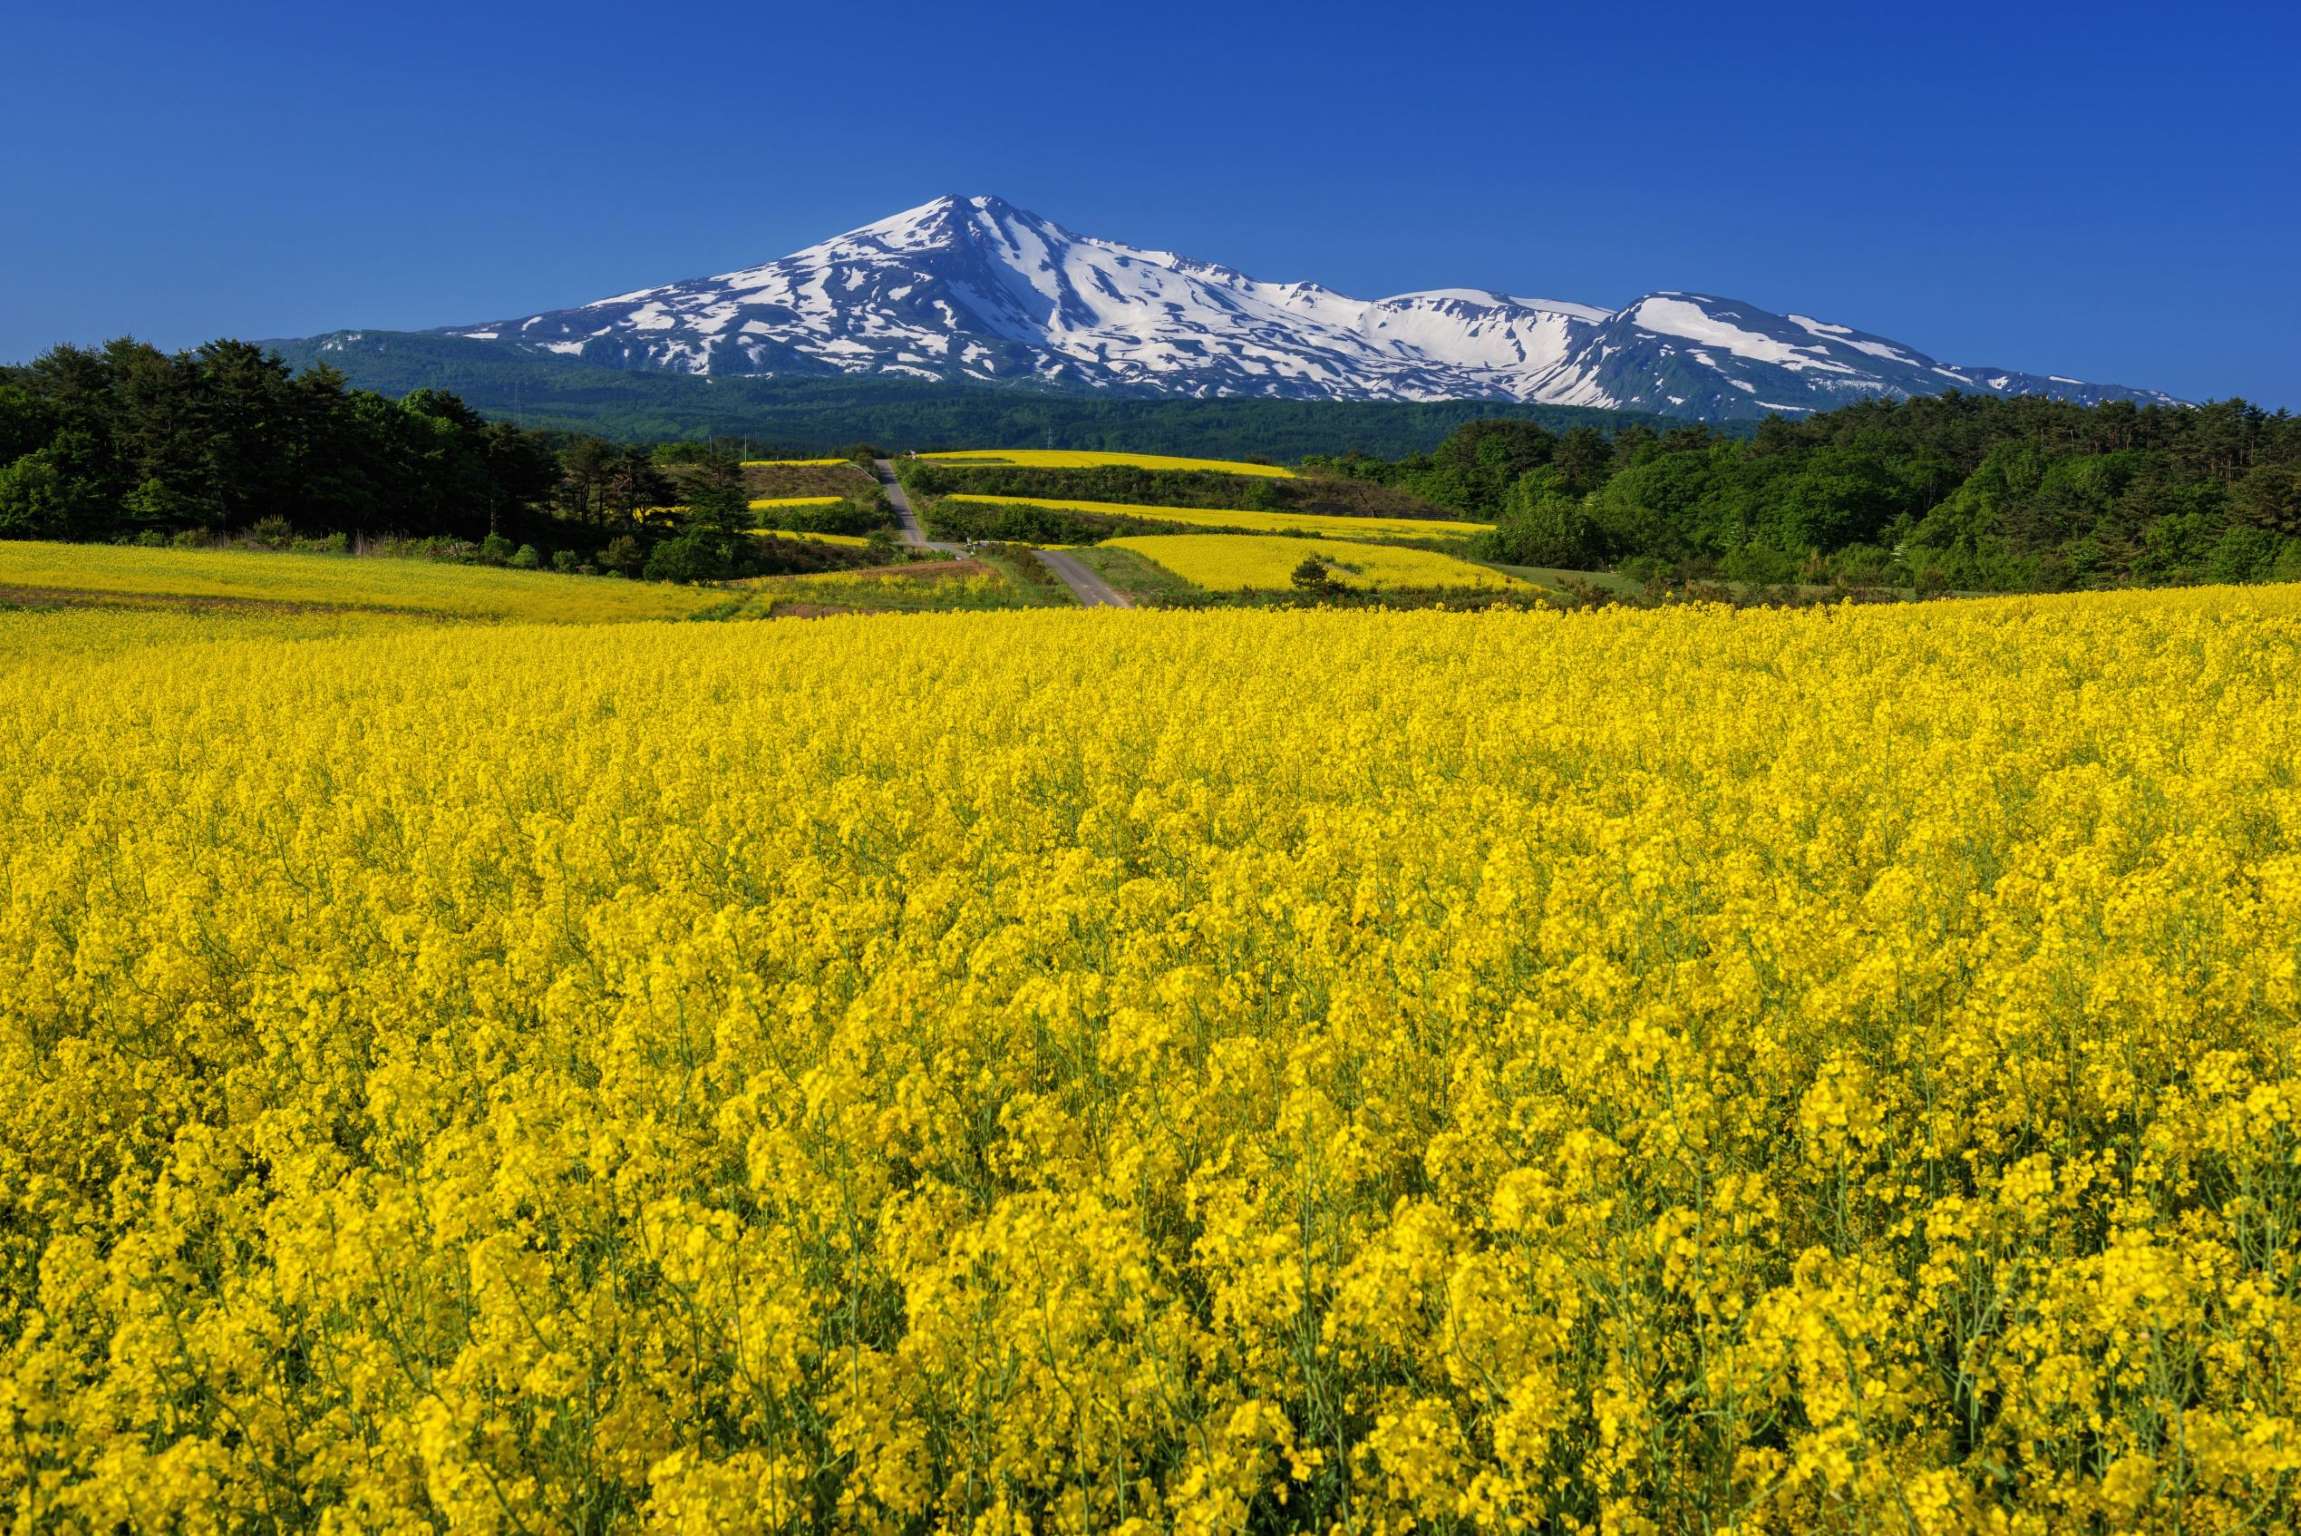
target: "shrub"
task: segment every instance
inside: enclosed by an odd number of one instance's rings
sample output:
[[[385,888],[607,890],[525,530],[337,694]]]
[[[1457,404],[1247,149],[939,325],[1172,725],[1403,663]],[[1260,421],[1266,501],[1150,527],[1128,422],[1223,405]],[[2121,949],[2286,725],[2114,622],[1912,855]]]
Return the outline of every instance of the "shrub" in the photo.
[[[643,568],[647,559],[646,551],[636,538],[626,534],[617,536],[608,543],[598,558],[598,564],[612,575],[634,575]]]
[[[687,583],[725,579],[735,574],[735,564],[725,540],[707,531],[699,530],[659,542],[647,557],[643,571],[646,579]]]
[[[754,509],[757,526],[812,533],[867,534],[886,527],[890,516],[888,509],[873,494],[818,504],[769,505]]]
[[[1666,582],[1671,574],[1671,565],[1657,557],[1649,555],[1634,555],[1620,562],[1617,573],[1628,579],[1648,587],[1656,587]]]
[[[1799,561],[1787,553],[1763,544],[1746,543],[1729,550],[1720,563],[1721,572],[1728,580],[1757,585],[1784,584],[1796,581],[1800,574]]]
[[[505,565],[511,562],[518,549],[509,539],[498,533],[491,533],[479,544],[479,559],[484,563],[495,565]]]
[[[1499,524],[1479,539],[1483,557],[1504,563],[1553,568],[1586,568],[1595,564],[1601,551],[1598,530],[1578,499],[1559,493],[1541,494],[1531,474],[1520,484],[1528,490],[1525,496],[1514,494]]]
[[[1839,551],[1828,563],[1831,579],[1843,586],[1881,586],[1891,584],[1894,575],[1892,555],[1875,545],[1855,544]]]
[[[534,570],[540,568],[541,560],[536,547],[531,544],[522,544],[507,562],[513,569]]]
[[[1291,576],[1292,585],[1300,591],[1321,593],[1333,591],[1338,585],[1331,567],[1316,555],[1304,558],[1294,569]]]
[[[243,537],[250,544],[269,549],[287,549],[295,543],[296,535],[293,525],[283,516],[272,514],[259,519],[248,527]]]

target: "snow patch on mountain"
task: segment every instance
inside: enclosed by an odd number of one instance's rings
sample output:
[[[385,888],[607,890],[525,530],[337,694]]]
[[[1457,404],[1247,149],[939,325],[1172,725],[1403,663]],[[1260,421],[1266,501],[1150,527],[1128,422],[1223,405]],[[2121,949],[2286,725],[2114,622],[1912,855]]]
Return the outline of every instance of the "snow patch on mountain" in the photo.
[[[995,197],[942,197],[762,264],[510,320],[446,329],[468,339],[616,367],[727,375],[888,373],[934,379],[1029,380],[1065,387],[1188,395],[1380,400],[1479,398],[1636,409],[1706,419],[1810,411],[1865,398],[1897,398],[1955,387],[2084,399],[2169,400],[2159,393],[1990,369],[1985,384],[1899,343],[1803,315],[1782,316],[1716,296],[1666,290],[1619,309],[1458,286],[1361,300],[1306,281],[1269,283],[1217,264],[1076,233]]]

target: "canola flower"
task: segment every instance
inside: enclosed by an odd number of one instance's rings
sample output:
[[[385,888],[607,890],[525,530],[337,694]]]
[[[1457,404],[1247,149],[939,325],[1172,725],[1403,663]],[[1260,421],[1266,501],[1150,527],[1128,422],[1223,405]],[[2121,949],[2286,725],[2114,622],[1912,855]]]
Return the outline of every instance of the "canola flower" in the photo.
[[[745,606],[728,616],[744,618],[829,611],[918,612],[1041,606],[1065,601],[1059,591],[1025,588],[994,563],[928,561],[914,564],[749,578],[729,585],[746,596]]]
[[[748,459],[741,461],[742,468],[800,468],[833,467],[854,464],[854,460],[843,457],[819,457],[815,458],[769,459]]]
[[[870,547],[872,541],[868,536],[766,528],[747,530],[757,537],[794,540],[835,545],[852,548]]]
[[[1400,588],[1532,591],[1532,583],[1500,571],[1428,549],[1325,538],[1308,539],[1274,535],[1209,534],[1127,536],[1104,541],[1107,546],[1130,550],[1195,585],[1216,592],[1287,589],[1303,560],[1313,557],[1329,563],[1331,576],[1343,585],[1365,589]]]
[[[150,647],[173,647],[225,639],[295,641],[371,633],[381,629],[437,625],[445,620],[443,615],[393,609],[277,607],[271,605],[187,603],[162,597],[133,596],[95,602],[84,595],[20,591],[0,594],[0,669],[48,667],[65,658],[109,657]]]
[[[835,505],[841,502],[843,498],[830,495],[792,495],[751,498],[748,503],[750,510]]]
[[[82,651],[0,672],[0,1505],[14,1530],[2007,1532],[2289,1530],[2301,1452],[2296,1213],[2301,1211],[2301,594],[2264,588],[1813,611],[1004,613],[779,625],[459,626]]]
[[[985,449],[919,453],[919,458],[956,464],[978,464],[1057,469],[1111,467],[1126,467],[1164,471],[1197,471],[1270,478],[1295,478],[1295,471],[1279,466],[1249,462],[1142,453],[1035,449]]]
[[[384,610],[475,619],[511,619],[532,622],[596,623],[685,617],[720,600],[708,592],[663,584],[418,560],[235,550],[181,550],[0,540],[0,592],[75,594],[120,599],[192,600]]]
[[[1490,525],[1447,520],[1272,512],[1247,509],[1207,509],[1049,498],[956,494],[942,498],[954,502],[1026,506],[1141,518],[1209,528],[1367,540],[1389,538],[1424,541],[1463,542],[1488,530]]]

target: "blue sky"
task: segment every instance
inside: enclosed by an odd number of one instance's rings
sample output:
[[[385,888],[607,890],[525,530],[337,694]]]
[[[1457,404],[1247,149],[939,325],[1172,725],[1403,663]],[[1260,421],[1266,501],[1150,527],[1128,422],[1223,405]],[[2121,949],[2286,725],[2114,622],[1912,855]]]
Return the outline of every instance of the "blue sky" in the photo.
[[[1694,6],[1214,5],[612,7],[409,2],[392,6],[22,7],[6,25],[9,126],[0,147],[0,360],[126,332],[178,347],[219,335],[286,336],[352,325],[411,328],[512,315],[762,260],[944,192],[996,192],[1074,228],[1365,294],[1470,284],[1612,305],[1658,287],[1705,290],[1866,328],[1947,358],[2301,408],[2301,150],[2291,115],[2301,15],[2293,5]]]

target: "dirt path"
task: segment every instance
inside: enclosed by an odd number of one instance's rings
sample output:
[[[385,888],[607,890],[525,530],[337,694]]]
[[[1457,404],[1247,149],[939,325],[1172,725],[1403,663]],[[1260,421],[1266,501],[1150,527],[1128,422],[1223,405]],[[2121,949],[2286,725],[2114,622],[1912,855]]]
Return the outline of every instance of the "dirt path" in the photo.
[[[1133,608],[1133,600],[1117,590],[1083,562],[1067,552],[1041,549],[1034,551],[1038,559],[1072,591],[1083,607]]]

